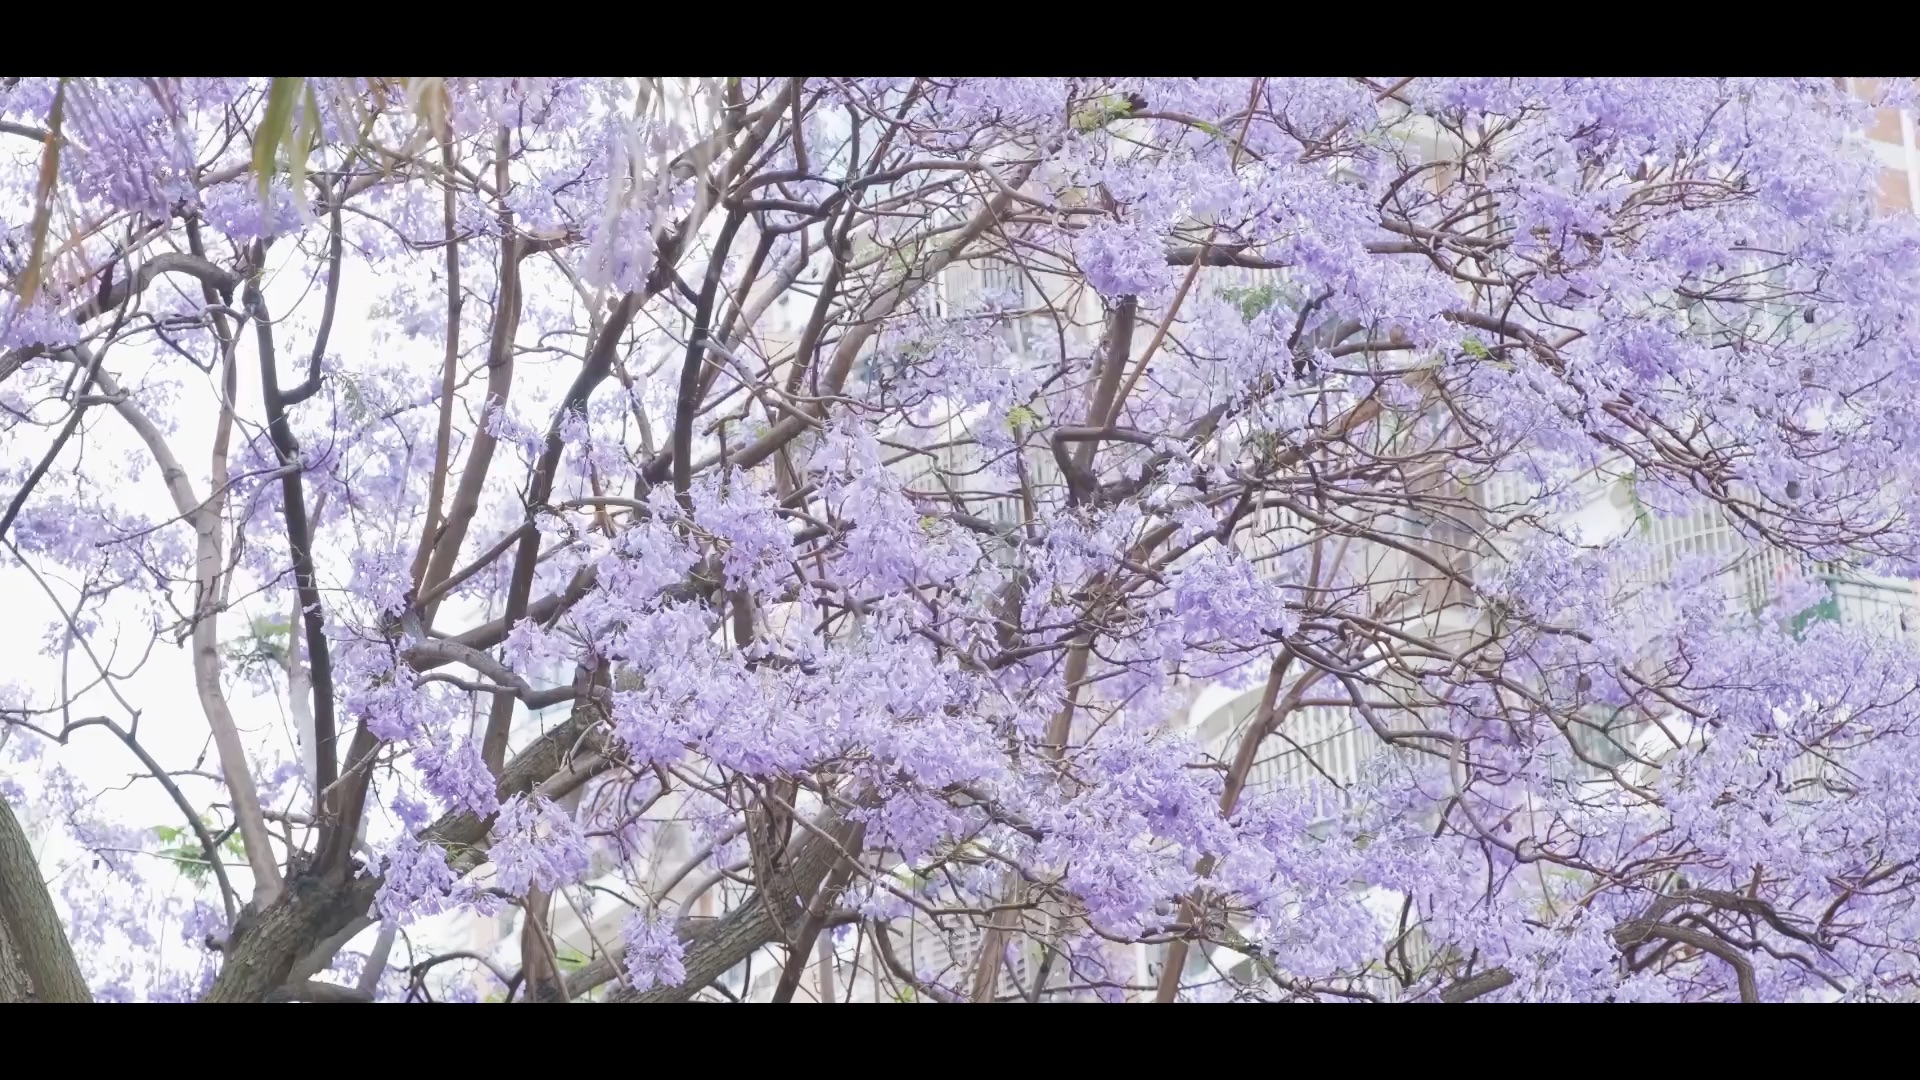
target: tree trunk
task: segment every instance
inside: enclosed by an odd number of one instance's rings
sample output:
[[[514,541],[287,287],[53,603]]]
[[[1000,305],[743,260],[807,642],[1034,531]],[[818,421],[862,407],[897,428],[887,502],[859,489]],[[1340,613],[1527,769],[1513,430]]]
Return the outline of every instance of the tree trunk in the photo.
[[[205,1001],[259,1001],[289,981],[311,976],[304,961],[345,931],[362,929],[382,879],[368,871],[361,876],[304,876],[291,881],[281,900],[262,913],[245,913],[234,929],[224,964]],[[568,755],[600,720],[600,711],[586,697],[577,702],[568,720],[540,738],[509,762],[497,785],[500,800],[532,791],[568,766]],[[486,861],[487,832],[491,823],[466,812],[440,818],[422,834],[421,841],[447,847],[449,864],[457,874],[468,874]],[[327,949],[314,971],[324,968],[332,952]],[[598,747],[589,737],[582,749],[592,751]]]
[[[5,799],[0,797],[0,1001],[19,1000],[54,1002],[90,1002],[91,997],[43,880],[30,841]]]
[[[12,1004],[33,1000],[33,988],[27,976],[24,964],[17,952],[12,946],[4,918],[0,918],[0,1004]]]
[[[608,997],[609,1002],[647,1003],[686,1001],[759,949],[777,940],[791,940],[807,914],[801,897],[817,892],[841,856],[839,850],[817,833],[804,840],[789,875],[779,875],[774,881],[759,883],[752,898],[718,919],[680,922],[679,936],[686,941],[684,952],[685,979],[677,986],[660,986],[638,993],[624,985]],[[829,810],[817,823],[818,832],[834,838],[839,848],[845,848],[861,828],[844,822],[836,812]]]

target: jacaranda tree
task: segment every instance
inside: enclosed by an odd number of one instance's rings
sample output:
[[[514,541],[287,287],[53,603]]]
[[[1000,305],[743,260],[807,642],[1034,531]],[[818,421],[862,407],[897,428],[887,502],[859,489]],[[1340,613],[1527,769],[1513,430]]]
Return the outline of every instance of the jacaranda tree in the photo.
[[[8,79],[0,82],[0,563],[20,649],[44,653],[0,691],[0,999],[385,999],[427,993],[430,956],[399,961],[394,936],[429,913],[521,909],[514,1000],[689,1000],[771,948],[785,1001],[817,962],[840,993],[944,1001],[1023,997],[1698,1000],[1906,997],[1920,974],[1920,657],[1893,636],[1819,617],[1818,567],[1900,576],[1920,548],[1920,227],[1874,211],[1866,106],[1826,79],[741,79]],[[630,907],[623,937],[569,960],[552,943],[554,914],[585,893]],[[1750,557],[1680,557],[1653,539],[1676,519],[1719,521]],[[1188,731],[1197,692],[1244,694],[1223,743]],[[1322,761],[1303,724],[1343,716],[1366,753]],[[945,969],[916,964],[907,929],[955,939]],[[124,811],[123,788],[165,800],[161,820]],[[1278,755],[1306,779],[1259,780]]]

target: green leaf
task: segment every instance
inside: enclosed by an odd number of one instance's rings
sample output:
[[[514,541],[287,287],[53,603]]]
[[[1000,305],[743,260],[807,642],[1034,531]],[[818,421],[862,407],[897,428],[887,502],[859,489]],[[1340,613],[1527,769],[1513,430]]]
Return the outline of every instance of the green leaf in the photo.
[[[66,87],[67,80],[63,77],[59,80],[50,113],[49,128],[42,155],[41,168],[36,188],[35,207],[31,228],[30,254],[20,277],[20,301],[23,308],[32,303],[39,287],[50,229],[53,198],[57,183]]]
[[[1073,119],[1074,128],[1083,135],[1104,127],[1113,120],[1123,119],[1130,115],[1132,108],[1125,96],[1116,94],[1103,97],[1097,103],[1081,110]]]
[[[1801,638],[1810,624],[1820,621],[1840,622],[1841,616],[1838,594],[1833,591],[1831,583],[1828,584],[1829,594],[1823,601],[1796,615],[1791,621],[1791,632],[1796,639]]]
[[[289,180],[302,220],[310,219],[309,202],[303,194],[307,160],[317,129],[319,110],[316,96],[310,83],[305,86],[303,106],[297,130],[289,134]]]
[[[179,872],[190,881],[198,883],[206,879],[212,869],[198,843],[180,845],[162,849],[158,854],[174,863]]]
[[[1241,287],[1227,287],[1220,290],[1221,296],[1238,307],[1244,321],[1250,322],[1261,313],[1273,307],[1282,297],[1273,284],[1262,284],[1257,286]]]
[[[255,134],[253,153],[253,163],[263,204],[268,198],[278,150],[290,141],[294,106],[301,94],[304,79],[275,77],[271,80],[265,114]],[[304,160],[299,166],[304,172]]]
[[[226,643],[225,650],[230,662],[243,669],[265,662],[284,667],[291,647],[291,624],[288,619],[272,617],[255,617],[245,633]]]
[[[1636,524],[1643,536],[1651,533],[1651,517],[1646,505],[1639,497],[1637,491],[1637,477],[1630,472],[1623,478],[1629,503],[1634,512]]]
[[[333,376],[336,385],[340,387],[349,417],[356,423],[364,423],[370,414],[364,394],[354,378],[347,374],[335,372]]]

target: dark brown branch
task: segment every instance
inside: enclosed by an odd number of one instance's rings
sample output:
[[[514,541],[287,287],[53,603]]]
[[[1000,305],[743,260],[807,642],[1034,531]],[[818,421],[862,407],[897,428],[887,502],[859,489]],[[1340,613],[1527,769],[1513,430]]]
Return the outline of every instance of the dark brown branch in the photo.
[[[263,400],[268,419],[268,431],[280,464],[287,467],[282,474],[283,511],[307,645],[315,739],[317,792],[326,793],[338,776],[333,683],[330,654],[321,599],[318,592],[312,550],[313,536],[304,499],[303,470],[300,446],[292,431],[280,391],[272,327],[257,280],[247,281],[244,294],[247,309],[256,326]],[[327,850],[331,830],[343,826],[351,837],[355,823],[344,823],[324,805],[315,807],[321,822],[321,850]]]
[[[305,400],[319,390],[322,377],[322,361],[335,313],[342,266],[343,247],[342,243],[340,210],[336,207],[331,214],[330,229],[328,277],[321,319],[309,360],[308,374],[302,383],[282,395],[282,404],[290,406]]]
[[[97,297],[75,311],[73,318],[76,323],[84,323],[109,311],[142,292],[161,274],[178,272],[190,275],[223,294],[228,294],[240,284],[238,276],[206,260],[190,254],[178,253],[165,253],[147,260],[131,278],[122,278],[102,297]]]
[[[533,1003],[564,1003],[568,1001],[565,976],[560,968],[550,929],[551,894],[534,887],[522,901],[524,915],[521,940],[521,975],[525,989],[523,1001]]]
[[[1098,429],[1111,426],[1118,388],[1129,363],[1137,308],[1137,298],[1124,295],[1115,305],[1107,320],[1106,349],[1096,383],[1089,400],[1086,412],[1086,426]],[[1092,466],[1098,443],[1097,438],[1088,438],[1078,446],[1073,456],[1076,471],[1084,476],[1095,475]]]
[[[642,298],[635,292],[624,295],[604,324],[594,346],[549,426],[543,451],[532,476],[526,506],[528,522],[548,503],[565,445],[562,432],[569,415],[583,414],[594,389],[610,374],[614,353]],[[502,621],[509,630],[526,616],[540,540],[538,529],[521,528]],[[504,763],[507,741],[513,713],[513,698],[495,696],[482,744],[482,758],[497,775]]]
[[[813,896],[808,906],[805,920],[800,932],[790,944],[788,959],[772,998],[773,1003],[789,1003],[815,950],[815,944],[825,924],[828,913],[850,879],[854,868],[850,862],[843,861],[834,868],[827,880]],[[856,852],[859,841],[857,836],[848,843],[849,852]]]
[[[1507,987],[1514,982],[1514,975],[1507,968],[1497,967],[1458,981],[1442,989],[1439,996],[1442,1003],[1463,1003]]]
[[[1640,919],[1623,923],[1612,931],[1616,943],[1624,947],[1639,943],[1649,938],[1656,938],[1682,944],[1717,957],[1734,969],[1739,996],[1742,1003],[1756,1003],[1760,1001],[1757,983],[1751,961],[1732,945],[1708,933],[1671,923]]]
[[[719,283],[723,274],[726,255],[743,219],[743,214],[736,210],[728,213],[711,255],[696,306],[678,388],[673,434],[673,482],[676,496],[685,508],[691,509],[689,491],[691,480],[693,425],[701,386],[702,363]]]
[[[597,583],[597,570],[589,565],[578,571],[562,592],[545,596],[526,605],[525,617],[544,624],[558,618],[588,594]],[[510,626],[502,616],[461,633],[443,639],[478,649],[489,648],[505,640]],[[430,670],[446,662],[429,658],[422,662],[408,661],[417,670]]]
[[[534,528],[533,523],[524,523],[519,527],[509,532],[486,551],[465,567],[420,594],[416,602],[417,606],[424,607],[434,604],[437,600],[489,566],[496,559],[518,543],[526,530]]]
[[[1241,248],[1215,244],[1204,248],[1205,255],[1202,261],[1202,248],[1197,246],[1170,248],[1165,255],[1169,266],[1190,266],[1200,259],[1203,265],[1217,267],[1239,267],[1253,269],[1284,269],[1292,264],[1244,254]]]
[[[204,1001],[257,1001],[289,980],[297,964],[323,943],[338,941],[322,949],[321,967],[345,938],[372,923],[367,913],[383,880],[376,874],[355,875],[350,865],[334,871],[322,865],[318,876],[304,879],[234,936],[218,979]],[[495,789],[500,801],[540,789],[549,779],[568,770],[570,756],[578,745],[598,749],[592,733],[605,717],[593,696],[582,696],[564,722],[543,735],[505,765]],[[486,862],[491,817],[481,818],[467,811],[444,815],[421,833],[420,842],[443,847],[456,874],[468,874]],[[549,797],[560,797],[565,791],[549,790]]]
[[[855,827],[830,810],[799,843],[786,871],[771,880],[756,882],[755,895],[738,907],[696,929],[682,922],[681,938],[688,941],[684,955],[685,980],[676,987],[657,986],[641,993],[622,986],[608,1000],[626,1002],[686,1001],[755,951],[776,940],[791,940],[798,930],[805,909],[800,898],[818,889],[841,858]]]
[[[885,920],[876,918],[870,921],[870,936],[874,940],[877,952],[882,962],[895,977],[918,993],[924,994],[938,1002],[949,1004],[958,1003],[959,999],[949,991],[921,980],[900,960],[894,950],[891,939],[891,928]]]

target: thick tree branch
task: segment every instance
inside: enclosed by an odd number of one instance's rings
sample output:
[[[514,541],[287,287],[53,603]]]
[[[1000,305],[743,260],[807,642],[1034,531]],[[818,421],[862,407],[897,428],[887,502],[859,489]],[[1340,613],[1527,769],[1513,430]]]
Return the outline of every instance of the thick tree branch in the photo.
[[[191,632],[195,686],[214,740],[255,885],[253,905],[262,910],[279,898],[281,880],[245,750],[224,693],[217,626],[219,585],[224,569],[219,508],[226,487],[223,476],[213,497],[205,504],[196,498],[188,478],[156,425],[132,402],[109,373],[101,369],[95,379],[119,413],[140,438],[158,466],[178,514],[196,531],[196,610]],[[92,366],[84,346],[71,350],[81,364]]]
[[[169,273],[184,273],[223,294],[229,293],[240,284],[239,276],[193,254],[169,252],[149,258],[131,277],[119,279],[105,296],[97,297],[75,310],[72,320],[83,324],[110,311],[145,291],[157,277]]]
[[[1498,967],[1458,981],[1441,990],[1439,996],[1442,1003],[1464,1003],[1512,985],[1514,978],[1512,972],[1503,967]]]
[[[0,971],[0,1003],[5,1003],[9,986],[24,986],[28,999],[47,1002],[87,1002],[92,1000],[41,874],[30,841],[4,796],[0,796],[0,965],[17,964],[17,972]]]
[[[430,588],[451,573],[480,500],[497,444],[486,415],[505,406],[512,387],[514,342],[523,304],[521,289],[521,242],[512,231],[510,217],[502,211],[504,224],[499,257],[499,292],[495,303],[487,365],[487,383],[481,424],[476,427],[452,504],[432,543],[432,552],[420,587]],[[503,128],[496,136],[495,153],[504,171],[509,136]],[[424,605],[425,624],[431,628],[437,605]]]
[[[351,865],[339,871],[322,871],[294,882],[283,901],[262,912],[233,935],[221,973],[204,1001],[258,1001],[291,979],[302,979],[325,967],[334,952],[354,934],[372,924],[367,915],[383,879],[376,873],[357,874]],[[540,737],[505,765],[495,790],[501,801],[536,790],[558,774],[573,772],[584,783],[585,771],[569,770],[570,758],[578,746],[598,749],[591,733],[605,718],[593,695],[580,697],[567,719]],[[443,846],[455,874],[466,875],[487,862],[488,834],[492,821],[463,811],[442,816],[420,834],[421,843]],[[567,791],[549,789],[548,797],[561,798]]]
[[[818,890],[838,861],[855,828],[830,810],[799,843],[789,871],[772,881],[757,881],[755,895],[719,918],[699,925],[696,937],[690,924],[681,936],[686,940],[683,963],[688,977],[678,985],[637,992],[624,986],[610,996],[609,1001],[632,1002],[686,1001],[757,950],[774,941],[793,938],[800,931],[805,912],[803,898]]]
[[[642,299],[632,292],[622,297],[602,327],[593,348],[549,426],[543,450],[532,477],[526,502],[527,525],[549,502],[565,446],[563,431],[570,416],[583,416],[594,389],[609,375],[616,349]],[[509,631],[525,617],[541,538],[537,528],[521,528],[502,621]],[[513,699],[501,694],[492,703],[482,747],[482,758],[496,775],[504,764],[507,740],[513,714]]]
[[[316,797],[324,802],[314,810],[321,823],[320,850],[327,851],[337,830],[353,836],[358,822],[343,819],[338,803],[325,805],[326,795],[338,777],[334,691],[330,647],[325,631],[325,617],[317,585],[312,549],[313,535],[305,501],[301,450],[290,424],[280,391],[272,325],[256,280],[251,279],[245,284],[244,301],[256,328],[263,402],[268,420],[268,432],[282,470],[282,510],[305,634],[307,675],[312,691],[311,711],[316,751]]]
[[[280,399],[283,406],[291,406],[307,399],[319,390],[322,379],[322,364],[335,314],[342,269],[343,248],[340,210],[336,206],[330,216],[330,231],[326,289],[321,319],[309,358],[308,372],[303,382],[282,394]]]
[[[692,506],[688,492],[691,481],[693,425],[701,386],[702,362],[720,279],[723,275],[726,255],[745,215],[739,211],[729,211],[710,258],[695,310],[693,323],[683,363],[676,402],[673,436],[673,479],[675,495],[690,512]]]
[[[263,1000],[269,1002],[354,1003],[371,1003],[374,995],[368,990],[309,979],[276,989],[265,996]]]

